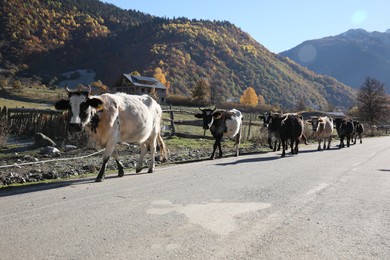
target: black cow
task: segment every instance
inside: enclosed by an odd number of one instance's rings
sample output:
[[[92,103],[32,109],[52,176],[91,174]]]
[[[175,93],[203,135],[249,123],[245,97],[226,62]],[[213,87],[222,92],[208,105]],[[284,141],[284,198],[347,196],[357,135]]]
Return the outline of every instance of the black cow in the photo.
[[[235,138],[236,157],[239,155],[239,149],[241,133],[242,117],[242,113],[235,109],[228,111],[216,111],[215,112],[216,108],[212,109],[202,109],[198,108],[203,112],[200,114],[196,114],[195,117],[203,119],[203,129],[209,129],[215,140],[213,147],[213,151],[210,159],[214,159],[217,146],[219,149],[219,158],[221,158],[223,153],[222,154],[221,142],[223,137]]]
[[[339,148],[341,148],[345,147],[344,140],[345,139],[346,139],[347,145],[348,148],[350,146],[351,138],[353,137],[354,129],[354,125],[352,121],[345,118],[336,118],[334,121],[338,135],[340,139],[340,143]]]
[[[360,142],[362,145],[362,135],[364,131],[364,128],[362,124],[357,120],[353,120],[354,128],[355,132],[354,130],[353,139],[353,143],[356,144],[356,141],[359,136]]]
[[[288,148],[288,140],[290,140],[291,154],[298,154],[298,146],[300,139],[303,136],[304,124],[302,116],[297,114],[282,114],[284,115],[279,115],[272,117],[269,124],[269,128],[273,131],[278,132],[281,140],[283,149],[281,157],[285,157],[285,152]]]
[[[280,151],[281,147],[281,143],[280,139],[279,134],[278,132],[273,131],[273,129],[269,128],[269,124],[271,120],[272,117],[276,116],[276,117],[281,115],[279,113],[265,112],[264,114],[259,116],[260,119],[263,119],[263,126],[267,128],[268,134],[268,143],[271,150],[276,151],[276,150]]]

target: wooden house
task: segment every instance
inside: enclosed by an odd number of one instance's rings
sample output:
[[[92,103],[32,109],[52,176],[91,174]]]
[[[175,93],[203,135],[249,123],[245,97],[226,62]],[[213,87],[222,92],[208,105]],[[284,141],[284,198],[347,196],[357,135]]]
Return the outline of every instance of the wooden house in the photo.
[[[146,94],[151,95],[154,90],[158,98],[158,102],[161,104],[166,102],[166,87],[160,82],[156,79],[152,77],[136,76],[129,74],[123,74],[117,81],[111,89],[111,92],[115,93],[117,92],[121,92],[129,94],[138,95]]]

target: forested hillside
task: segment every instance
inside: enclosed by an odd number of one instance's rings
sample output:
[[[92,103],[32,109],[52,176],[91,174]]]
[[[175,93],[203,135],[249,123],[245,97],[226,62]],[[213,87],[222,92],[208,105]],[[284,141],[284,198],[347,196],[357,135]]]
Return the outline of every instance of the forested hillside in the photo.
[[[32,77],[46,84],[57,84],[64,72],[80,69],[88,69],[96,72],[96,79],[110,86],[123,73],[137,71],[146,76],[152,76],[156,68],[161,68],[169,84],[170,94],[189,95],[197,80],[202,77],[207,78],[211,84],[217,101],[223,101],[230,97],[239,97],[246,88],[253,87],[258,95],[262,95],[267,103],[287,108],[293,108],[299,100],[305,99],[308,106],[315,108],[326,108],[330,104],[347,108],[354,103],[355,93],[352,89],[330,77],[318,75],[279,55],[270,52],[238,27],[226,21],[189,20],[185,18],[167,19],[152,16],[133,10],[125,10],[94,0],[66,0],[62,1],[48,0],[30,0],[26,1],[4,0],[0,3],[0,27],[1,68],[11,72],[14,77]]]
[[[332,76],[345,84],[354,88],[360,88],[366,77],[372,77],[384,83],[386,87],[386,92],[390,94],[390,30],[383,32],[368,32],[362,29],[353,29],[341,34],[320,39],[306,41],[299,45],[287,51],[280,53],[285,56],[310,69],[320,74],[324,74]]]

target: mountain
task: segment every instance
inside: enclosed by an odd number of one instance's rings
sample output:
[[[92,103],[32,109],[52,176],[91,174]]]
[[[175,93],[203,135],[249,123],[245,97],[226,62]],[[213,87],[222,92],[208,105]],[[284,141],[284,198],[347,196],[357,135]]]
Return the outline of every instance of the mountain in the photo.
[[[93,0],[29,0],[25,1],[3,0],[0,4],[0,27],[1,69],[12,71],[15,77],[30,77],[52,85],[67,79],[63,74],[70,71],[86,70],[97,79],[110,86],[123,74],[137,71],[146,76],[153,76],[155,68],[161,68],[170,84],[170,94],[190,95],[192,88],[200,77],[205,77],[209,79],[217,101],[224,101],[228,98],[240,96],[246,88],[253,87],[258,95],[262,95],[267,103],[289,109],[295,108],[299,101],[305,100],[308,105],[316,109],[327,108],[329,104],[349,108],[354,102],[356,94],[353,89],[328,76],[318,75],[287,58],[270,52],[241,29],[226,21],[190,20],[185,18],[167,19],[156,17],[133,10],[123,10],[112,5]]]
[[[383,32],[368,32],[362,29],[354,29],[338,35],[315,40],[306,41],[299,45],[291,49],[280,54],[291,59],[300,64],[319,74],[330,75],[343,83],[356,89],[360,87],[368,76],[376,79],[385,84],[386,92],[390,94],[390,30]]]

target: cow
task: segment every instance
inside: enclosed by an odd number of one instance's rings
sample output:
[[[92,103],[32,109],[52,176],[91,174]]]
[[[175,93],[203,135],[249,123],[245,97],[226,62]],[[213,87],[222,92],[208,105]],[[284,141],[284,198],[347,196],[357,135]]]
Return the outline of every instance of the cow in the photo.
[[[281,147],[281,144],[279,134],[280,133],[276,132],[269,128],[269,124],[271,120],[272,117],[281,115],[278,113],[266,112],[259,116],[260,119],[263,119],[263,126],[267,128],[268,134],[268,144],[271,150],[272,150],[275,152],[276,150],[280,151]]]
[[[90,96],[91,87],[86,88],[80,88],[76,90],[71,90],[66,87],[68,95],[68,99],[55,102],[55,108],[59,110],[69,110],[69,131],[77,132],[85,129],[93,140],[101,147],[105,148],[101,167],[95,181],[98,182],[104,181],[106,166],[109,159],[112,155],[116,161],[118,168],[118,177],[124,176],[124,168],[122,164],[118,159],[116,148],[117,142],[122,142],[139,143],[141,147],[140,157],[136,166],[136,172],[139,173],[142,169],[142,165],[143,159],[149,148],[151,156],[148,171],[150,173],[155,171],[155,162],[156,144],[158,141],[160,148],[160,160],[166,160],[168,154],[166,146],[160,134],[160,124],[162,115],[162,111],[160,105],[148,95],[130,95],[123,93],[110,94],[108,93],[96,96]]]
[[[327,116],[322,116],[324,117],[313,117],[309,120],[305,121],[310,124],[311,124],[313,132],[314,132],[316,137],[318,141],[318,146],[317,150],[321,151],[321,143],[323,139],[323,149],[330,149],[331,139],[332,141],[333,127],[333,120],[332,118]],[[328,140],[328,144],[326,147],[326,140]]]
[[[354,128],[355,129],[353,139],[354,137],[353,143],[356,144],[356,141],[359,136],[360,142],[361,145],[362,143],[362,135],[364,131],[364,128],[362,124],[357,120],[353,120]]]
[[[354,125],[352,121],[345,118],[335,118],[334,122],[338,135],[340,139],[340,143],[339,148],[341,148],[345,147],[344,140],[345,139],[346,139],[347,145],[348,148],[350,145],[351,138],[353,137],[354,129]]]
[[[208,108],[204,109],[198,108],[203,112],[195,114],[195,118],[203,119],[203,129],[209,129],[211,133],[215,140],[213,147],[213,151],[210,158],[212,161],[215,157],[215,152],[218,146],[219,152],[219,159],[223,155],[221,146],[221,142],[224,137],[234,138],[235,142],[234,146],[236,151],[234,155],[239,156],[239,149],[241,134],[241,127],[243,118],[242,114],[239,110],[235,109],[228,111],[220,110],[216,111],[216,106],[213,110]]]
[[[285,152],[288,148],[288,140],[290,140],[291,154],[298,154],[299,150],[298,149],[298,145],[301,138],[303,138],[304,125],[302,116],[297,114],[282,114],[284,115],[279,115],[272,117],[269,124],[269,128],[273,131],[278,132],[282,143],[282,153],[281,157],[285,157]]]

